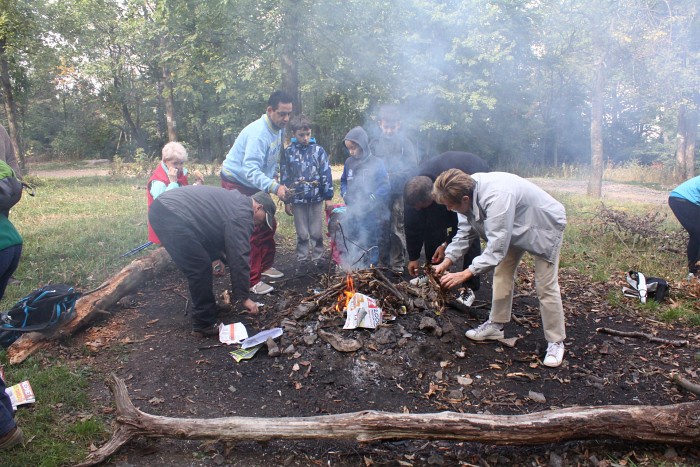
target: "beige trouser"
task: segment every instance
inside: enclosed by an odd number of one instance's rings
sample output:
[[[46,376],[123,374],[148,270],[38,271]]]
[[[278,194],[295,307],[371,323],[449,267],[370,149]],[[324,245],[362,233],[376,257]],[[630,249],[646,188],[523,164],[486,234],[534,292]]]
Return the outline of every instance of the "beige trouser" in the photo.
[[[545,339],[551,343],[563,341],[566,337],[565,330],[565,321],[558,278],[559,257],[561,245],[559,245],[553,264],[544,259],[534,255],[535,282],[537,295],[539,300]],[[489,319],[496,323],[508,323],[511,318],[514,285],[516,270],[525,251],[511,246],[501,263],[495,268],[493,276],[493,285],[492,306]]]

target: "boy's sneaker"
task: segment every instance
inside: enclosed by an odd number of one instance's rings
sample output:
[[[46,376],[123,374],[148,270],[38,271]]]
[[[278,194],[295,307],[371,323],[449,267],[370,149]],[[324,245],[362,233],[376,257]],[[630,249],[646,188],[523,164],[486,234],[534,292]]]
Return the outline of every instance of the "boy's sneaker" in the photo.
[[[504,338],[503,326],[502,324],[494,323],[488,320],[476,328],[470,330],[465,333],[465,336],[470,339],[478,341],[489,340],[496,340]]]
[[[202,328],[193,328],[191,334],[195,337],[201,337],[199,338],[218,336],[219,334],[219,324],[215,324]]]
[[[465,288],[467,289],[461,291],[459,295],[456,299],[456,301],[466,307],[471,307],[475,300],[475,293],[469,288]]]
[[[273,287],[268,284],[264,282],[261,281],[254,285],[250,288],[250,292],[251,292],[257,295],[262,295],[267,294],[273,291],[275,287]]]
[[[548,345],[547,352],[543,364],[548,367],[558,367],[562,364],[565,348],[563,342],[554,343],[550,342]]]
[[[271,268],[267,269],[266,271],[262,272],[262,276],[264,276],[272,279],[276,279],[284,277],[284,273],[283,273],[272,266]]]
[[[421,285],[426,284],[429,282],[429,278],[426,274],[422,274],[417,277],[409,281],[409,284],[413,286],[417,286]]]
[[[20,427],[15,427],[6,434],[0,437],[0,449],[8,449],[13,447],[24,442],[23,433]]]

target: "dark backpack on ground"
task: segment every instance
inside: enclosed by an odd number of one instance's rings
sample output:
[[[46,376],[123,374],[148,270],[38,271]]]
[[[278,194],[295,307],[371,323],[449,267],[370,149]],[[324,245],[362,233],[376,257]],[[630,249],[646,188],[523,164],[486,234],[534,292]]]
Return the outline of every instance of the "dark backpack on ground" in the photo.
[[[61,322],[66,322],[73,317],[76,302],[81,294],[75,291],[73,287],[62,284],[54,284],[45,286],[32,292],[20,300],[8,311],[0,313],[0,346],[7,347],[20,337],[21,333],[46,330],[55,326]]]
[[[646,303],[647,296],[658,302],[663,302],[668,294],[669,287],[667,281],[661,278],[653,277],[646,277],[643,273],[636,271],[628,271],[626,278],[627,282],[632,287],[623,287],[623,294],[628,297],[639,298],[642,303]]]

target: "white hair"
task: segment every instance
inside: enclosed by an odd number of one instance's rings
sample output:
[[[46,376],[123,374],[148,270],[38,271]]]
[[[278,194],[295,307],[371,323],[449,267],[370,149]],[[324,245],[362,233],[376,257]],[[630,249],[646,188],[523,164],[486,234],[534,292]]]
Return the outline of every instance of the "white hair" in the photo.
[[[184,162],[187,161],[188,156],[187,152],[185,148],[181,143],[177,142],[169,142],[163,147],[162,152],[162,161],[180,161]]]

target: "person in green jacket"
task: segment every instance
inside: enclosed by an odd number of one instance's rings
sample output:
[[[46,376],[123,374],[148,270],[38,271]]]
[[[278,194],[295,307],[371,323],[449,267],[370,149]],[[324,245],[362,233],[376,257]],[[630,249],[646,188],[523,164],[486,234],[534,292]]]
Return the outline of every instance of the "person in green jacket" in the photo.
[[[18,266],[22,250],[22,238],[14,226],[8,218],[4,216],[0,216],[0,299],[3,297],[9,280],[12,275]],[[0,450],[8,449],[23,442],[23,434],[21,429],[16,424],[13,417],[13,411],[11,402],[5,391],[6,386],[4,381],[0,376]]]

